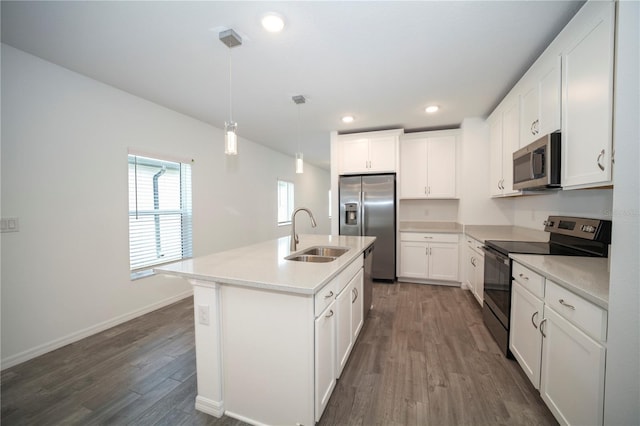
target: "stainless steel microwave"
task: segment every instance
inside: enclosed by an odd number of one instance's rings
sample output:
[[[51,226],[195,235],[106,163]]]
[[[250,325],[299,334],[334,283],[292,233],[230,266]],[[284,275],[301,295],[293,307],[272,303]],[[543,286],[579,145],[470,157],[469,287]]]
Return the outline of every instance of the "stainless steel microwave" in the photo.
[[[559,132],[555,132],[547,135],[537,140],[513,153],[513,188],[523,190],[561,189],[561,136]]]

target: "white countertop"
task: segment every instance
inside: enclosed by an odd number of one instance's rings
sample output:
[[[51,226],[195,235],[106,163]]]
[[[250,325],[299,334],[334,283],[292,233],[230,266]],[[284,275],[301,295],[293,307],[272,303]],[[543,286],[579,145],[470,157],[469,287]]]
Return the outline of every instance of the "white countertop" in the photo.
[[[535,255],[519,254],[510,254],[511,258],[589,301],[603,308],[608,310],[609,288],[608,258],[582,257],[574,256]]]
[[[547,242],[549,239],[549,233],[529,228],[513,226],[493,225],[466,225],[464,228],[464,233],[469,236],[483,243],[487,240],[516,241],[526,241]]]
[[[313,246],[335,246],[349,248],[348,252],[339,257],[335,261],[324,263],[301,262],[283,259],[291,254],[289,247],[291,237],[284,237],[236,249],[182,261],[154,268],[155,273],[174,275],[201,281],[304,294],[314,294],[345,268],[375,241],[375,237],[366,237],[327,235],[311,235],[301,234],[296,253]]]

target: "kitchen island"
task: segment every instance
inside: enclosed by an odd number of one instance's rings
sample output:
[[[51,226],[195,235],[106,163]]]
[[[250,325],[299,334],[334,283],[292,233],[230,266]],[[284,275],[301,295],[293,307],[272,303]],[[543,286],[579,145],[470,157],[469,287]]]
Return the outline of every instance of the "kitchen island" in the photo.
[[[349,250],[331,262],[321,263],[286,260],[290,255],[290,237],[285,237],[241,248],[183,261],[156,268],[154,272],[184,277],[193,285],[198,393],[196,399],[196,409],[218,417],[224,414],[252,424],[293,425],[311,425],[319,420],[364,321],[362,305],[363,253],[375,241],[375,237],[301,235],[296,254],[317,246],[341,247]]]

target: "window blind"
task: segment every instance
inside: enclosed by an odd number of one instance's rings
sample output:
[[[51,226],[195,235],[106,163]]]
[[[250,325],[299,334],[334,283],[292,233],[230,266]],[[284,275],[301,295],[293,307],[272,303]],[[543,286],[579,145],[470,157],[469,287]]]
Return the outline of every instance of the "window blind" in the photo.
[[[192,257],[192,217],[191,182],[191,165],[134,155],[128,155],[129,183],[129,228],[130,268],[133,278],[138,273],[153,266]]]

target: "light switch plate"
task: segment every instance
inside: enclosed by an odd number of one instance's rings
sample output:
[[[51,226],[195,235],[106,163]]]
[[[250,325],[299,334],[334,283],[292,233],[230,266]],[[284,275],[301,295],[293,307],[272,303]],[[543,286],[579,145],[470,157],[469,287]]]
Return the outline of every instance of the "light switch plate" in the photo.
[[[14,232],[18,232],[19,230],[19,221],[17,217],[11,217],[7,218],[4,218],[0,219],[0,231],[3,233]]]
[[[208,326],[210,321],[210,312],[209,305],[198,305],[198,322],[200,325],[204,325]]]

